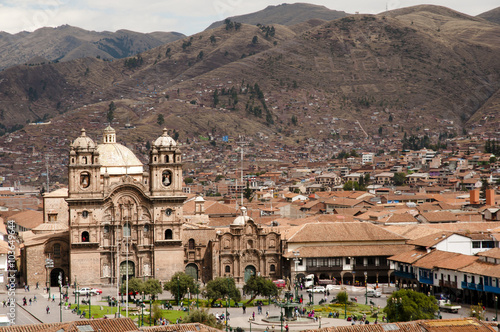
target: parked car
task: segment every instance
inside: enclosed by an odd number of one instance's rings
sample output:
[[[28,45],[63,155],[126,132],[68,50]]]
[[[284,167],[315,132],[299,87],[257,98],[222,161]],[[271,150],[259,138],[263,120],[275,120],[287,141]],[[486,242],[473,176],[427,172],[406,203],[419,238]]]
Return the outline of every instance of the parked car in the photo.
[[[101,294],[102,294],[102,290],[98,288],[92,288],[91,291],[91,293],[96,295]]]
[[[286,284],[285,280],[281,279],[276,279],[278,280],[273,280],[273,283],[279,288],[283,288],[287,285]]]
[[[326,290],[324,286],[314,286],[313,288],[307,289],[307,292],[319,293],[323,293],[327,291]]]
[[[380,291],[376,290],[368,290],[366,296],[369,297],[381,297],[381,295],[382,295]]]
[[[92,294],[91,289],[90,287],[84,287],[82,288],[78,289],[80,290],[76,290],[72,293],[76,294],[83,295],[88,295]]]

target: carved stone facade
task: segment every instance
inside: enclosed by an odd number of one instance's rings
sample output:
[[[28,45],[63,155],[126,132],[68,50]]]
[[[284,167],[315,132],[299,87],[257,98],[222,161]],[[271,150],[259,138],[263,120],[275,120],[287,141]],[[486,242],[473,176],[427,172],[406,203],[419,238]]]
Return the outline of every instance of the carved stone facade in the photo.
[[[231,276],[235,279],[236,283],[244,283],[253,275],[259,275],[267,278],[274,279],[281,277],[281,260],[282,254],[280,234],[256,224],[252,219],[247,216],[245,208],[242,208],[242,216],[237,217],[227,230],[218,232],[212,246],[212,267],[213,277]]]

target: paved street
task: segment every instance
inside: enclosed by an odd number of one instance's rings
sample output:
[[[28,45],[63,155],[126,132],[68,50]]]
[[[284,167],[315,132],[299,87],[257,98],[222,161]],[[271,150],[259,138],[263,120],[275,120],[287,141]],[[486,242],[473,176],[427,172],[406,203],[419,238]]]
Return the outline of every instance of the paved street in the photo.
[[[58,304],[59,294],[58,290],[54,287],[51,292],[54,297],[55,301],[49,300],[49,296],[42,289],[25,292],[23,288],[16,291],[16,299],[18,304],[16,308],[16,325],[33,324],[39,322],[47,323],[52,322],[59,322],[61,311]],[[242,308],[228,308],[230,315],[229,325],[233,327],[241,327],[245,329],[250,328],[250,322],[252,330],[264,331],[266,328],[272,332],[273,323],[267,323],[262,320],[268,310],[270,316],[280,316],[280,308],[274,305],[263,307],[263,315],[258,315],[256,307],[249,307],[244,315]],[[342,319],[322,318],[321,321],[298,324],[289,324],[290,330],[296,331],[313,328],[317,328],[321,323],[321,327],[351,325],[351,323]],[[367,303],[373,300],[375,308],[380,305],[381,309],[386,305],[387,298],[394,289],[386,286],[378,289],[383,291],[382,297],[378,298],[368,298]],[[106,302],[98,302],[107,299],[107,295],[116,297],[116,288],[110,287],[104,287],[102,295],[92,296],[92,305],[101,304],[106,305]],[[349,298],[356,297],[359,303],[365,303],[365,288],[359,287],[346,286]],[[469,308],[462,305],[462,308],[458,314],[445,313],[441,313],[443,318],[452,318],[465,317],[469,316]],[[77,315],[68,310],[62,309],[62,321],[71,321],[80,319]],[[339,285],[331,293],[327,299],[328,303],[341,290]],[[208,311],[214,314],[219,313],[225,313],[226,308],[210,308]],[[316,305],[325,295],[321,293],[314,293],[314,301]],[[494,309],[487,309],[486,316],[491,320],[495,315]],[[309,299],[308,294],[305,290],[298,293],[303,296],[305,303]],[[164,292],[160,297],[161,299],[174,298],[168,292]],[[7,299],[7,295],[5,291],[0,293],[0,301]],[[0,313],[7,313],[10,308],[0,306]],[[274,325],[275,331],[280,331],[281,327],[278,320]],[[70,303],[74,303],[73,289],[70,289]],[[249,320],[255,310],[256,321]],[[28,305],[23,306],[23,297],[26,297]],[[48,305],[51,314],[47,314],[46,309]],[[33,303],[29,305],[30,297]],[[37,301],[33,301],[36,295]],[[133,303],[129,307],[134,307]],[[86,308],[83,305],[81,309]]]

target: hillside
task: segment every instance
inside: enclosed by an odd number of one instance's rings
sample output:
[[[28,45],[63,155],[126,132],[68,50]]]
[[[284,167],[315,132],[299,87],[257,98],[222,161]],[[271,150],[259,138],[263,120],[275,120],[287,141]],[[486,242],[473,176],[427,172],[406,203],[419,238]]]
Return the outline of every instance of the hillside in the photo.
[[[90,31],[66,25],[55,28],[41,28],[31,32],[21,32],[16,34],[0,33],[0,69],[8,68],[15,65],[27,63],[32,59],[37,57],[52,61],[67,61],[83,57],[100,57],[104,59],[115,59],[127,57],[184,37],[184,35],[174,32],[157,32],[146,34],[125,30],[119,30],[115,32],[100,32]]]
[[[181,142],[196,141],[201,136],[220,140],[222,136],[236,137],[243,135],[253,138],[264,146],[300,146],[311,140],[326,147],[325,156],[337,151],[340,138],[350,143],[379,146],[388,142],[398,142],[406,135],[428,135],[435,143],[443,135],[456,136],[465,131],[494,134],[500,126],[497,108],[500,100],[500,60],[497,55],[500,47],[500,26],[441,7],[431,6],[418,6],[376,15],[356,15],[298,29],[281,25],[263,26],[229,24],[148,50],[135,57],[112,61],[88,58],[54,64],[12,67],[0,73],[0,130],[9,131],[24,126],[23,135],[9,134],[2,136],[0,146],[25,146],[28,139],[35,152],[48,150],[47,142],[56,139],[62,153],[67,153],[67,142],[75,137],[75,128],[83,126],[95,137],[102,129],[111,100],[116,104],[113,125],[124,140],[137,143],[132,148],[142,151],[145,142],[160,134],[163,126],[175,130]],[[26,121],[50,119],[52,123],[42,126],[26,126]],[[126,129],[124,124],[130,124],[133,128]]]
[[[260,11],[244,15],[229,17],[230,21],[254,25],[260,24],[265,25],[271,25],[276,24],[289,26],[298,24],[313,19],[329,21],[349,15],[342,11],[330,10],[324,6],[302,3],[284,4],[273,6],[271,5]],[[208,30],[224,25],[224,20],[212,23],[206,30]]]
[[[480,14],[476,16],[497,24],[500,24],[500,7],[498,7],[496,8],[491,10]]]

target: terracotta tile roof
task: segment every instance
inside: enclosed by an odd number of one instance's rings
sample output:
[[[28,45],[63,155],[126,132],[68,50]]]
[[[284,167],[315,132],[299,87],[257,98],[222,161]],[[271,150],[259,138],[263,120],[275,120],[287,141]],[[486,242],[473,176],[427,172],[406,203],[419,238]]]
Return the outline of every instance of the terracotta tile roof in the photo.
[[[455,318],[451,319],[431,320],[425,320],[405,322],[361,325],[337,326],[319,329],[311,329],[306,331],[310,332],[314,331],[319,332],[384,332],[390,331],[409,332],[495,332],[496,330],[487,322],[482,322],[474,318]]]
[[[405,238],[389,231],[381,227],[368,222],[348,223],[337,223],[325,222],[323,223],[310,223],[303,225],[301,229],[287,241],[292,242],[337,242],[382,241],[403,241]]]
[[[483,252],[477,253],[477,256],[492,258],[500,259],[500,248],[493,248],[489,250]]]
[[[9,217],[8,220],[13,220],[19,225],[29,229],[32,229],[39,225],[43,222],[43,212],[35,211],[31,210],[27,210],[25,211],[19,212]]]
[[[408,213],[396,213],[389,217],[386,221],[386,223],[418,223],[418,220],[412,215]]]
[[[410,264],[412,264],[424,256],[428,254],[426,250],[418,249],[413,249],[415,250],[411,250],[399,253],[391,257],[389,257],[389,260]]]
[[[464,232],[469,233],[486,232],[490,231],[495,233],[495,231],[500,232],[500,224],[497,222],[464,222],[462,223],[451,223],[431,224],[427,224],[426,227],[437,229],[450,231],[455,232]]]
[[[451,232],[444,232],[444,231],[439,233],[435,233],[415,239],[409,241],[406,243],[429,248],[436,245],[449,237],[455,233]]]
[[[437,212],[425,212],[420,214],[426,221],[430,223],[441,222],[454,222],[458,221],[458,219],[455,214],[452,213],[447,211],[441,211]]]
[[[443,232],[440,229],[429,227],[429,224],[425,224],[423,225],[391,225],[385,226],[385,229],[398,234],[408,239],[416,239],[427,235],[434,234]],[[444,225],[443,223],[439,225]]]
[[[458,269],[456,269],[460,272],[470,273],[472,274],[492,277],[496,278],[500,278],[500,265],[498,264],[487,263],[479,260],[478,260],[473,263]]]
[[[479,259],[478,257],[443,251],[435,250],[421,258],[412,264],[416,267],[428,269],[433,269],[437,267],[441,268],[446,269],[454,270],[462,268],[469,265],[473,263]]]
[[[82,331],[78,327],[86,326],[86,325],[91,327],[93,331],[110,332],[114,332],[118,331],[123,332],[135,332],[139,331],[134,322],[128,318],[116,318],[114,319],[105,319],[85,320],[69,322],[26,325],[15,325],[7,327],[0,327],[0,332],[37,332],[35,331],[52,332],[60,331],[69,332],[78,332]]]
[[[403,244],[402,244],[397,245],[350,245],[328,246],[311,246],[301,247],[295,250],[300,252],[300,257],[312,258],[317,257],[355,257],[362,256],[360,257],[375,256],[391,256],[403,251],[407,251],[415,247]],[[293,258],[294,256],[293,252],[289,252],[282,256],[288,258]]]

